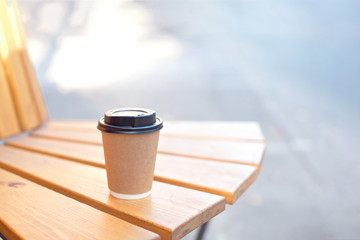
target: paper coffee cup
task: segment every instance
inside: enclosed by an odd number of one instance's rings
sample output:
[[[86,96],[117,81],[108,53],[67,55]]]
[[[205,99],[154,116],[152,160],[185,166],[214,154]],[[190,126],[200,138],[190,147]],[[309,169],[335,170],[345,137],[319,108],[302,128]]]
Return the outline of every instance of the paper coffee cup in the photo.
[[[98,121],[98,129],[102,131],[102,136],[108,184],[109,189],[112,196],[123,199],[137,199],[145,197],[150,194],[152,186],[160,129],[164,126],[161,119],[157,117],[155,111],[146,109],[136,108],[121,108],[112,110],[106,112],[103,118]]]

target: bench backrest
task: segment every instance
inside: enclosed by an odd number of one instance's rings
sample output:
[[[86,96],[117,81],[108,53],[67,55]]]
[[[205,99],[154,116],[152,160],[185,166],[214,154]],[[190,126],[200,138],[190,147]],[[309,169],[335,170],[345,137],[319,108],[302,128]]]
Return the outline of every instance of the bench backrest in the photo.
[[[15,2],[11,0],[0,0],[0,139],[14,135],[18,133],[36,128],[42,123],[47,120],[48,116],[47,112],[41,92],[37,82],[35,73],[29,58],[26,46],[25,38],[17,7]]]

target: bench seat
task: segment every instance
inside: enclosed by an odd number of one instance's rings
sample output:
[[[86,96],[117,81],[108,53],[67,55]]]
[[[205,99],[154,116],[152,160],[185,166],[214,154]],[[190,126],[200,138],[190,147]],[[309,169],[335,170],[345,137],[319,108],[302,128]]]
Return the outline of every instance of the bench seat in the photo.
[[[226,130],[226,123],[207,123],[209,131],[199,132],[197,136],[192,136],[186,133],[192,129],[184,127],[179,135],[177,131],[186,124],[182,122],[170,122],[171,128],[167,129],[165,124],[164,130],[161,134],[162,149],[159,149],[155,171],[155,178],[152,194],[146,198],[132,201],[116,199],[110,196],[107,187],[100,133],[96,128],[96,121],[66,121],[50,122],[31,132],[7,139],[0,148],[0,167],[30,181],[35,185],[40,185],[50,192],[54,191],[63,198],[76,200],[86,206],[114,216],[127,222],[152,232],[164,239],[179,239],[206,222],[224,210],[226,202],[232,205],[256,178],[259,172],[265,149],[265,143],[263,139],[251,138],[251,134],[245,139],[226,136],[229,131],[225,131],[223,135],[212,136],[208,139],[207,133],[216,126],[221,126]],[[213,157],[218,148],[224,153],[224,159]],[[169,138],[172,143],[179,142],[180,147],[165,144]],[[202,126],[204,122],[192,122],[191,127]],[[204,148],[212,140],[212,149]],[[196,144],[189,149],[182,147],[193,145],[195,140]],[[254,126],[254,137],[259,128]],[[12,227],[0,230],[8,232]],[[2,219],[5,225],[9,225],[8,221]],[[11,234],[21,234],[15,231]],[[239,121],[237,125],[243,125]]]

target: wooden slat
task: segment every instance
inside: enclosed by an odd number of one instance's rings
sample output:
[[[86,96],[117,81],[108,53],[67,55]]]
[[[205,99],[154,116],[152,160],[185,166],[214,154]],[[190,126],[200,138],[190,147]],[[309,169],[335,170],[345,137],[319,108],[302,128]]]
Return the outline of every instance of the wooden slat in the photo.
[[[165,121],[164,127],[161,131],[161,136],[174,137],[180,137],[193,138],[236,141],[257,142],[265,142],[264,137],[261,131],[259,124],[255,122],[243,122],[235,121],[237,122],[225,121],[208,121],[204,122],[194,121]],[[45,125],[45,128],[57,130],[75,129],[77,131],[94,131],[97,125],[97,121],[91,120],[53,120]]]
[[[0,139],[16,134],[20,132],[20,128],[15,110],[15,107],[13,101],[8,84],[4,70],[1,58],[0,59]]]
[[[37,106],[33,96],[32,90],[23,67],[22,59],[18,50],[14,33],[9,17],[6,4],[12,2],[4,1],[0,1],[0,56],[3,61],[7,76],[8,81],[11,91],[19,120],[22,130],[29,130],[37,127],[40,123]]]
[[[100,132],[92,131],[77,131],[76,129],[58,130],[41,127],[35,131],[30,134],[33,136],[47,138],[52,139],[56,139],[68,141],[75,142],[85,143],[95,145],[102,145],[102,138]]]
[[[66,129],[70,130],[83,131],[85,132],[92,131],[97,128],[97,120],[89,120],[69,119],[61,120],[55,119],[57,120],[52,120],[46,123],[47,124],[43,126],[43,128],[57,130],[66,130]]]
[[[217,121],[214,122],[210,121],[198,122],[196,121],[170,121],[165,123],[163,131],[163,134],[167,136],[182,137],[201,138],[223,140],[234,140],[252,142],[264,142],[264,137],[261,131],[259,124],[255,122],[245,122]]]
[[[151,240],[160,239],[158,235],[128,223],[122,220],[84,204],[36,184],[10,172],[0,169],[0,232],[4,234],[8,239],[75,239],[147,239]]]
[[[162,153],[182,156],[198,158],[237,163],[247,164],[257,166],[261,164],[265,149],[265,143],[258,142],[227,141],[208,139],[178,138],[161,136],[159,141],[158,152]],[[65,130],[43,128],[35,131],[31,134],[35,136],[85,143],[97,145],[102,145],[102,139],[99,130],[87,131]]]
[[[104,169],[90,166],[40,154],[5,146],[0,146],[0,167],[15,173],[56,191],[108,213],[134,224],[142,227],[159,234],[162,239],[179,239],[194,229],[224,210],[225,206],[225,199],[219,196],[163,183],[154,181],[152,192],[150,196],[143,199],[129,201],[117,199],[109,195],[106,182],[106,174]]]
[[[228,204],[233,204],[255,180],[259,172],[259,169],[253,166],[249,166],[231,163],[227,163],[183,157],[162,155],[159,154],[158,163],[155,168],[156,180],[199,190],[224,196]]]
[[[216,194],[224,196],[229,204],[233,204],[255,179],[258,173],[257,168],[253,166],[213,161],[183,157],[158,154],[155,171],[155,180]],[[7,145],[38,152],[71,160],[103,168],[105,168],[103,151],[102,146],[98,146],[85,144],[40,138],[28,137],[21,137],[6,142]]]
[[[8,3],[7,8],[12,26],[13,32],[16,40],[16,44],[19,54],[21,58],[23,67],[25,71],[31,90],[32,91],[37,108],[39,117],[41,122],[47,121],[48,117],[47,110],[45,104],[41,91],[36,78],[36,75],[27,50],[25,34],[23,29],[16,2],[11,0],[6,0],[13,3],[9,5]]]
[[[200,139],[191,139],[167,137],[161,137],[159,141],[159,152],[168,154],[191,157],[220,161],[253,165],[254,166],[259,166],[262,162],[263,157],[265,150],[265,144],[263,143],[244,142],[228,141],[212,140]]]

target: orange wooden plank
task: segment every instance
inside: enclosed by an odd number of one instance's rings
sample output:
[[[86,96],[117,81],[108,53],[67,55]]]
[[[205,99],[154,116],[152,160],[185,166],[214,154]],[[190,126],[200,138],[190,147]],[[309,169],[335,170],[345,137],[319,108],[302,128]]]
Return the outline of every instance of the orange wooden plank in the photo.
[[[77,142],[95,145],[102,145],[102,139],[101,134],[99,130],[93,131],[85,131],[73,129],[59,130],[61,129],[51,129],[44,127],[42,127],[31,133],[32,136],[47,138],[52,139],[64,140],[66,141]]]
[[[254,122],[243,122],[237,121],[233,122],[229,121],[165,121],[164,127],[161,131],[161,136],[174,137],[199,138],[202,139],[225,140],[236,141],[259,142],[265,142],[264,137],[258,123]],[[96,120],[53,120],[45,125],[45,128],[57,130],[65,130],[73,129],[77,131],[92,131],[96,130],[97,122]]]
[[[45,124],[42,128],[57,130],[67,130],[86,131],[84,132],[90,131],[94,131],[95,128],[97,131],[97,121],[96,119],[92,120],[85,120],[73,119],[57,120],[53,120],[53,119]]]
[[[200,139],[165,137],[161,137],[159,140],[159,144],[158,151],[162,153],[174,155],[198,158],[220,161],[253,165],[254,166],[259,166],[262,162],[265,151],[265,143],[248,142],[228,141]]]
[[[35,101],[33,95],[30,85],[23,67],[23,64],[16,44],[16,40],[7,9],[7,4],[11,4],[11,2],[5,1],[0,1],[0,56],[3,61],[8,81],[18,116],[21,127],[24,130],[29,130],[37,127],[40,123],[37,106]]]
[[[213,161],[183,157],[158,154],[155,171],[155,180],[216,194],[224,196],[229,204],[233,204],[240,196],[251,184],[255,179],[258,173],[257,168],[253,166]],[[98,146],[43,138],[27,137],[20,137],[6,142],[7,145],[59,157],[78,162],[100,167],[105,169],[103,149],[102,146]]]
[[[111,196],[107,188],[105,170],[100,168],[90,166],[40,154],[5,146],[0,146],[0,167],[13,172],[23,177],[84,203],[134,224],[159,234],[162,239],[178,239],[184,236],[191,231],[224,210],[225,206],[225,198],[215,195],[154,181],[152,193],[149,197],[137,200],[123,200],[117,199]]]
[[[13,101],[8,84],[1,59],[0,60],[0,139],[16,134],[20,132],[20,128],[19,124],[15,110],[15,107]]]
[[[265,143],[261,142],[226,141],[221,140],[188,138],[181,138],[161,136],[159,141],[158,152],[167,154],[190,157],[237,163],[247,164],[257,166],[261,164],[265,150]],[[96,145],[102,145],[102,140],[100,132],[96,129],[92,131],[79,131],[67,129],[65,130],[45,128],[39,129],[32,133],[35,136],[85,143]]]
[[[250,122],[228,121],[206,121],[202,122],[196,121],[168,121],[164,127],[163,132],[164,136],[173,137],[178,137],[197,138],[219,140],[245,141],[250,142],[263,142],[265,141],[259,125],[257,122]]]
[[[47,110],[45,104],[41,91],[36,78],[36,75],[27,50],[25,34],[22,25],[17,6],[16,1],[7,0],[13,4],[7,4],[7,8],[15,39],[16,39],[16,44],[22,63],[24,69],[30,86],[31,91],[32,91],[37,108],[39,117],[41,122],[47,121],[48,117]]]
[[[135,240],[142,239],[146,239],[151,240],[160,239],[158,235],[128,223],[120,219],[60,194],[39,185],[7,171],[0,169],[0,231],[8,239],[75,239],[131,239]]]

